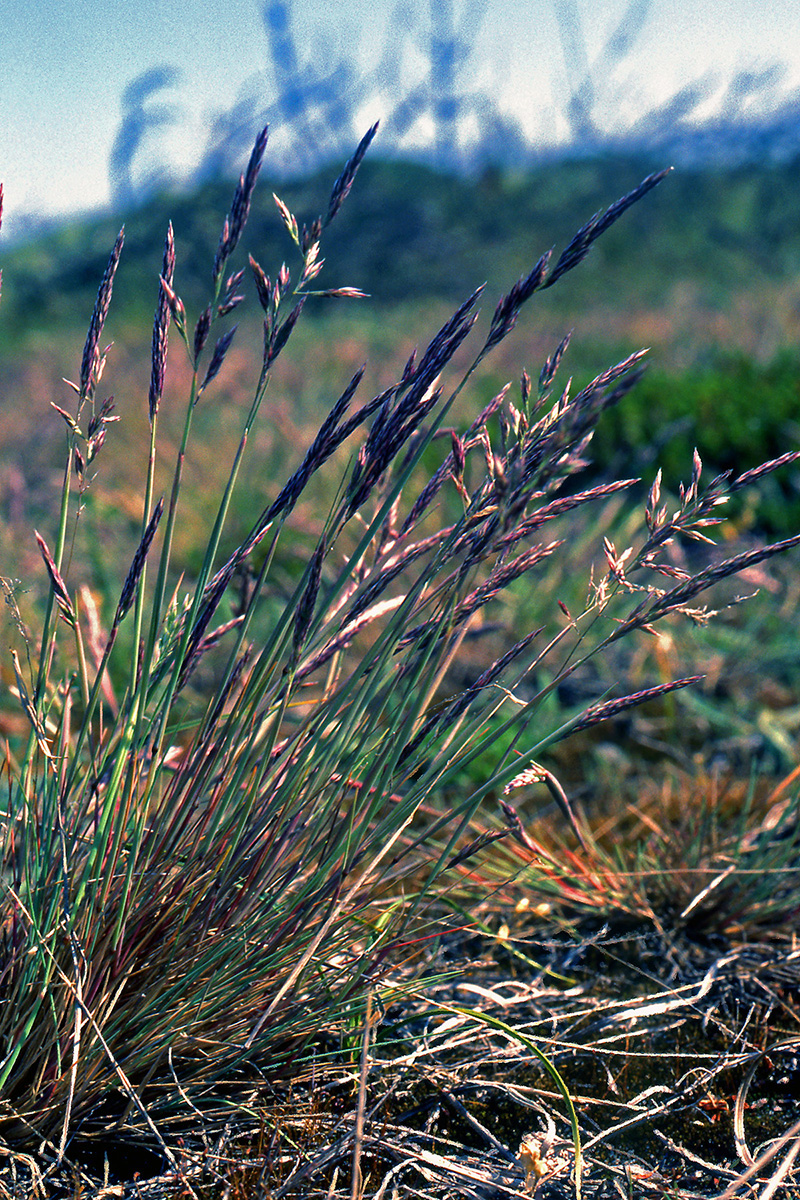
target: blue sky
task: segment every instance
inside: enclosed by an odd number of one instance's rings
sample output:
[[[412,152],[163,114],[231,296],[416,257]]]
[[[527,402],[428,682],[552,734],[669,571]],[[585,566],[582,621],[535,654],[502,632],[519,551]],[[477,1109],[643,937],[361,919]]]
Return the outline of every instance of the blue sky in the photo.
[[[267,108],[274,85],[259,0],[38,0],[37,4],[0,0],[2,67],[0,79],[0,179],[4,180],[9,228],[27,211],[49,215],[101,206],[109,202],[109,155],[119,124],[123,89],[141,72],[159,63],[177,68],[180,79],[160,96],[173,105],[170,129],[158,140],[157,149],[178,176],[196,165],[207,139],[209,115],[230,110],[244,89],[262,97]],[[790,0],[639,0],[640,11],[647,10],[638,33],[632,28],[630,55],[614,69],[598,112],[618,128],[692,79],[706,79],[710,112],[735,71],[781,63],[785,70],[774,95],[800,87],[800,5]],[[548,142],[567,136],[563,115],[569,70],[574,76],[583,57],[594,63],[632,0],[451,0],[455,19],[474,31],[469,80],[523,127],[528,137]],[[371,91],[363,97],[363,124],[383,115],[388,101],[374,72],[387,38],[395,37],[387,68],[403,53],[402,75],[424,70],[425,41],[430,20],[430,0],[381,0],[347,0],[334,8],[317,0],[286,0],[302,62],[332,65],[344,60],[373,73]],[[561,16],[577,15],[583,31],[578,39],[560,38],[556,14],[560,5]]]

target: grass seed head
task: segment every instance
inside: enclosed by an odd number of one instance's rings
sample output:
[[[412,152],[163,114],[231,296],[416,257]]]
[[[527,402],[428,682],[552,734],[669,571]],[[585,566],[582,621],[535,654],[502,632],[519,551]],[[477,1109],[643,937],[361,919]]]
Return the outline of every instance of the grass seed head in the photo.
[[[198,318],[195,329],[193,346],[194,358],[194,364],[196,368],[203,350],[205,346],[211,325],[212,317],[211,308],[209,304],[203,311]]]
[[[225,221],[214,261],[212,273],[214,284],[216,288],[225,265],[237,246],[249,214],[253,194],[262,163],[268,139],[268,126],[265,126],[256,138],[246,170],[240,178],[235,191],[230,211]]]
[[[305,297],[300,299],[271,337],[266,352],[265,368],[271,366],[286,344],[300,316],[305,304]]]
[[[198,399],[208,386],[219,373],[236,332],[237,326],[234,326],[218,339],[215,345],[209,365],[202,383],[199,388],[197,395]]]
[[[99,379],[101,358],[99,342],[110,305],[114,279],[118,265],[124,241],[124,226],[118,234],[99,288],[88,331],[83,353],[80,374],[80,396],[82,400],[91,396]]]
[[[156,505],[137,549],[124,583],[118,604],[112,628],[116,629],[124,618],[134,600],[136,589],[142,574],[148,553],[163,513],[164,501],[163,496]]]
[[[159,285],[159,291],[154,319],[151,355],[151,375],[148,402],[149,418],[151,425],[157,414],[163,392],[168,348],[168,333],[171,311],[163,281]],[[170,288],[174,280],[175,259],[175,251],[173,227],[171,221],[168,226],[164,249],[161,277]]]
[[[333,187],[330,198],[327,213],[322,223],[323,228],[333,220],[350,191],[359,167],[377,131],[379,122],[376,122],[365,134],[354,153],[348,161]]]
[[[44,539],[37,531],[33,531],[48,573],[56,602],[63,618],[70,627],[74,628],[76,623],[75,611],[65,583]]]

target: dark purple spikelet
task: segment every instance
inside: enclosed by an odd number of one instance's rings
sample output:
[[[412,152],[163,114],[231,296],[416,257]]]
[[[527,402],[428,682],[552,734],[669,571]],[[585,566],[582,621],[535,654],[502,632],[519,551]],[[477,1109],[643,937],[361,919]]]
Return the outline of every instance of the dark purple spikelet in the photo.
[[[318,470],[343,441],[370,415],[379,397],[364,406],[347,422],[340,424],[361,381],[365,368],[361,367],[355,374],[349,384],[324,421],[298,469],[292,475],[268,510],[262,516],[261,521],[268,524],[278,516],[291,510],[314,472]]]
[[[225,292],[222,301],[218,306],[217,311],[219,317],[223,317],[227,315],[237,307],[244,300],[244,296],[237,293],[236,289],[240,286],[246,269],[242,268],[229,277],[225,284]]]
[[[87,451],[87,460],[90,464],[97,456],[105,441],[108,424],[118,421],[120,417],[112,415],[115,405],[113,395],[105,400],[99,411],[89,420],[86,443]]]
[[[401,379],[401,386],[407,385],[410,381],[414,373],[418,350],[416,346],[412,351],[404,367]]]
[[[293,632],[293,641],[292,658],[296,662],[306,640],[312,621],[320,586],[321,570],[326,551],[326,543],[323,535],[317,546],[310,564],[308,581],[297,607]]]
[[[357,463],[350,484],[351,514],[360,506],[399,449],[413,434],[423,419],[440,398],[441,390],[433,387],[437,376],[470,332],[479,314],[471,312],[483,289],[482,285],[461,305],[430,342],[419,364],[407,375],[409,363],[403,376],[407,392],[392,410],[389,401],[397,389],[391,389],[386,393],[387,401],[376,417],[364,448],[366,454],[363,462]],[[368,462],[369,470],[364,474]]]
[[[474,435],[480,432],[499,409],[503,401],[508,389],[504,386],[488,403],[469,426],[467,431],[468,435]]]
[[[423,379],[427,380],[425,387],[452,355],[457,344],[461,342],[470,330],[474,321],[468,319],[486,285],[480,285],[459,307],[448,321],[443,325],[427,347],[419,364],[412,372],[410,378],[416,383]],[[404,382],[408,382],[405,377],[404,371]]]
[[[783,466],[797,461],[800,457],[800,451],[789,451],[774,459],[770,460],[735,477],[730,481],[729,488],[731,492],[737,491],[765,475]]]
[[[217,312],[218,316],[222,317],[226,316],[237,308],[244,301],[244,296],[240,294],[229,295],[221,305],[218,305]]]
[[[227,633],[241,625],[242,617],[236,617],[218,626],[193,644],[191,654],[187,654],[182,666],[178,681],[177,690],[182,691],[200,663],[204,655],[220,643]],[[220,714],[228,697],[235,686],[243,668],[251,656],[248,649],[234,666],[232,674],[215,701],[209,717],[209,727],[213,729],[213,722]]]
[[[582,442],[593,430],[601,413],[619,401],[641,377],[643,370],[630,370],[648,353],[644,350],[635,353],[600,374],[573,399],[568,398],[569,383],[562,397],[553,410],[554,415],[543,435],[532,440],[525,452],[522,483],[528,486],[548,460],[552,469],[557,461],[570,470],[579,469],[579,449]],[[610,392],[609,385],[625,374],[629,376]]]
[[[100,430],[107,424],[114,421],[118,421],[120,417],[112,415],[115,407],[114,397],[110,396],[103,403],[99,411],[90,419],[87,429],[87,436],[89,440],[95,437]]]
[[[424,419],[441,399],[442,389],[432,385],[422,388],[427,376],[418,375],[412,387],[391,412],[384,408],[380,410],[354,467],[348,490],[348,513],[351,517],[364,503],[390,464],[403,446],[409,442]],[[468,321],[462,333],[465,337],[475,318]],[[464,338],[454,338],[454,345]],[[447,361],[448,355],[442,361]]]
[[[670,173],[670,167],[645,178],[638,186],[610,206],[604,214],[596,213],[576,234],[562,253],[551,275],[543,287],[550,287],[563,275],[580,263],[586,256],[595,240],[619,218],[624,212],[661,182],[666,175]]]
[[[337,446],[347,439],[353,431],[361,425],[378,410],[382,409],[388,398],[395,395],[397,388],[392,386],[374,397],[360,408],[336,430],[336,442]]]
[[[106,437],[106,431],[104,427],[100,427],[94,437],[90,438],[87,444],[89,454],[88,461],[92,462],[104,444]]]
[[[618,363],[608,368],[596,377],[577,395],[572,403],[578,405],[585,400],[589,400],[619,378],[627,373],[646,356],[648,352],[646,348],[632,353]]]
[[[413,504],[400,530],[401,536],[409,532],[438,493],[455,462],[452,451],[430,478]],[[484,427],[486,423],[498,410],[507,391],[507,387],[501,390],[478,415],[467,430],[467,438]]]
[[[632,478],[599,485],[590,489],[554,499],[535,510],[498,539],[498,547],[510,547],[534,532],[547,522],[577,508],[614,494],[619,491],[629,489],[639,482],[638,478]]]
[[[334,184],[331,194],[327,213],[323,223],[323,227],[330,224],[349,193],[359,167],[377,131],[379,122],[376,122],[366,133]]]
[[[215,285],[223,269],[225,261],[230,253],[230,224],[229,217],[226,216],[214,260],[212,272],[213,281]]]
[[[116,630],[133,603],[136,588],[141,577],[148,553],[162,515],[164,506],[164,500],[161,496],[152,514],[135,554],[121,593],[114,620],[112,629]]]
[[[454,470],[456,476],[460,479],[463,477],[466,463],[466,455],[463,441],[455,430],[451,430],[451,440]]]
[[[198,390],[197,399],[216,376],[221,368],[226,355],[235,335],[237,327],[234,325],[230,330],[219,338],[216,342],[210,363],[204,379]]]
[[[454,455],[452,451],[434,472],[421,491],[406,517],[400,530],[401,537],[408,533],[418,521],[440,490],[445,480],[449,475],[454,463]]]
[[[597,224],[594,237],[598,237],[608,228],[630,207],[659,184],[673,169],[669,167],[649,175],[630,192],[617,201],[608,208]]]
[[[153,329],[151,360],[151,376],[148,400],[149,418],[151,425],[157,413],[163,393],[168,345],[168,333],[171,311],[164,285],[160,282]],[[166,235],[161,278],[171,287],[174,279],[175,251],[173,227],[170,221]]]
[[[324,420],[306,456],[309,461],[314,467],[323,461],[338,444],[337,432],[344,417],[360,384],[366,369],[366,365],[362,365],[354,374],[345,390],[337,400]]]
[[[234,244],[238,239],[248,215],[252,197],[263,160],[268,138],[268,126],[265,125],[256,138],[244,177],[244,183],[241,192],[235,194],[231,212],[231,236],[235,239]]]
[[[225,263],[236,248],[248,216],[253,194],[263,159],[268,137],[268,126],[265,126],[257,136],[246,171],[240,178],[235,191],[230,212],[224,224],[213,266],[213,278],[216,285]]]
[[[211,309],[208,305],[198,318],[195,329],[193,347],[194,361],[194,365],[196,369],[201,354],[207,339],[211,324]]]
[[[249,262],[255,281],[259,302],[262,308],[265,313],[270,313],[271,309],[271,293],[272,287],[270,279],[255,259],[250,254]]]
[[[117,237],[101,282],[90,323],[82,359],[79,391],[82,399],[89,395],[96,383],[96,377],[100,361],[99,343],[110,303],[114,279],[121,253],[124,240],[124,225]]]
[[[322,223],[321,218],[316,218],[312,223],[310,229],[303,225],[300,243],[302,253],[304,257],[307,253],[310,246],[316,244],[320,240],[322,229]]]
[[[377,411],[383,409],[397,393],[397,387],[389,388],[363,405],[346,420],[342,420],[363,375],[363,368],[357,371],[325,420],[301,464],[281,490],[275,501],[261,513],[248,536],[204,589],[204,603],[212,603],[219,587],[224,589],[238,565],[252,553],[276,518],[291,511],[312,475],[325,463],[339,446],[348,439],[353,432]]]
[[[552,355],[547,358],[541,370],[539,378],[539,389],[540,393],[545,392],[549,387],[553,381],[561,361],[569,345],[573,331],[569,331],[565,336]]]
[[[271,365],[285,346],[292,331],[301,313],[305,303],[304,297],[294,307],[276,331],[271,341],[267,351],[265,366],[267,367]]]
[[[494,313],[484,350],[489,350],[503,340],[514,327],[521,308],[544,283],[551,254],[547,252],[537,262],[529,274],[519,279],[507,294],[501,298]]]
[[[35,529],[34,534],[49,576],[55,599],[62,616],[66,623],[73,629],[76,625],[76,614],[64,581],[44,539]]]
[[[244,556],[240,549],[217,573],[204,590],[202,603],[189,637],[181,670],[178,687],[182,689],[197,660],[199,649],[203,642],[209,625],[231,580],[237,564]]]
[[[231,294],[240,286],[245,274],[245,268],[242,267],[229,277],[225,284],[225,290],[227,295]]]
[[[161,275],[160,280],[169,309],[172,316],[180,328],[184,328],[185,324],[185,309],[182,301],[176,293],[169,282]]]
[[[576,724],[569,727],[570,734],[588,728],[622,712],[685,687],[694,685],[702,681],[706,676],[697,675],[654,686],[619,698],[591,705],[586,709]]]

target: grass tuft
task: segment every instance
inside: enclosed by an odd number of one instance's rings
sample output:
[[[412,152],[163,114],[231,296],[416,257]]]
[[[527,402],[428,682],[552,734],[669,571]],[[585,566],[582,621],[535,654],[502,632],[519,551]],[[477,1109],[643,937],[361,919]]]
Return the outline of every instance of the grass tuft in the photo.
[[[593,699],[565,715],[551,698],[593,659],[669,618],[707,619],[697,600],[716,583],[798,545],[800,535],[688,570],[676,565],[669,548],[684,538],[706,543],[727,495],[799,457],[785,455],[741,476],[721,475],[703,485],[699,455],[673,507],[661,503],[659,478],[650,487],[641,542],[619,550],[606,531],[603,564],[578,615],[555,603],[535,628],[521,629],[464,688],[452,682],[466,643],[485,634],[491,613],[520,584],[532,590],[552,558],[570,559],[570,538],[539,539],[555,518],[571,521],[636,482],[627,478],[572,491],[599,419],[639,380],[643,352],[629,354],[578,392],[552,390],[569,338],[546,359],[535,390],[528,375],[470,411],[468,384],[486,357],[509,335],[524,305],[579,264],[597,237],[664,177],[655,174],[580,230],[550,273],[547,254],[500,299],[484,338],[465,360],[463,346],[478,327],[481,287],[471,293],[391,385],[354,408],[364,372],[357,371],[312,437],[299,465],[239,538],[230,533],[231,498],[249,489],[244,464],[278,358],[311,300],[358,295],[346,285],[316,291],[323,235],[345,200],[376,130],[372,127],[334,184],[325,214],[303,225],[280,200],[278,209],[299,264],[268,273],[250,258],[263,324],[263,350],[233,460],[191,575],[176,573],[173,546],[187,511],[184,478],[197,412],[224,399],[234,333],[226,318],[245,301],[242,268],[223,280],[244,229],[267,143],[263,130],[234,194],[211,269],[212,290],[193,324],[179,295],[172,228],[167,233],[155,315],[137,541],[129,567],[107,596],[108,632],[93,605],[91,566],[73,555],[113,405],[98,395],[107,359],[100,343],[124,240],[117,238],[92,313],[72,412],[62,409],[66,441],[59,507],[47,536],[36,534],[49,590],[36,635],[25,633],[24,664],[15,650],[15,689],[27,726],[7,755],[8,798],[3,815],[3,937],[0,961],[0,1135],[20,1154],[35,1148],[52,1172],[75,1160],[85,1141],[141,1135],[179,1172],[178,1139],[194,1127],[220,1131],[270,1083],[314,1077],[340,1060],[349,1032],[406,989],[426,936],[440,929],[446,889],[487,845],[533,845],[509,803],[502,828],[469,833],[477,816],[508,788],[545,778],[559,804],[559,829],[578,835],[589,858],[572,853],[567,867],[590,907],[609,873],[541,754],[571,734],[698,681],[694,675]],[[184,347],[185,411],[165,494],[157,498],[168,352],[169,321]],[[329,465],[334,476],[299,570],[291,548],[310,531],[299,502]],[[490,769],[450,802],[464,778],[497,744],[504,747]],[[552,856],[539,878],[553,880]]]

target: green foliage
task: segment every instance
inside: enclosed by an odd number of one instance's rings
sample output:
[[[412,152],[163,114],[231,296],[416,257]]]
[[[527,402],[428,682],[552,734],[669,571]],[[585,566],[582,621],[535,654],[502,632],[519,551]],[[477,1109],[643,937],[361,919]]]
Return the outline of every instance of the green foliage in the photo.
[[[707,468],[715,472],[742,471],[794,449],[800,439],[800,362],[795,355],[783,354],[765,366],[741,355],[728,357],[705,369],[697,367],[677,377],[658,370],[648,371],[638,388],[609,414],[594,439],[592,450],[593,465],[602,472],[615,473],[624,465],[648,478],[652,476],[654,462],[662,467],[665,487],[675,492],[695,447]],[[776,536],[787,536],[800,526],[800,473],[793,468],[770,481],[766,488],[750,488],[734,501],[727,516],[741,529],[761,528]]]
[[[420,165],[390,162],[364,164],[365,187],[350,198],[326,247],[327,267],[332,277],[346,269],[350,282],[371,294],[381,306],[414,299],[457,301],[481,278],[499,288],[530,255],[532,236],[540,245],[563,241],[590,214],[605,207],[613,196],[634,186],[654,165],[645,159],[604,158],[544,164],[514,175],[489,172],[476,181],[437,173]],[[556,310],[574,314],[589,303],[661,305],[677,282],[691,281],[712,302],[720,302],[745,282],[750,292],[762,282],[793,278],[800,267],[800,237],[796,203],[800,190],[800,161],[718,170],[677,168],[667,195],[655,196],[647,209],[635,210],[598,244],[567,299],[554,301]],[[90,311],[94,290],[119,218],[100,217],[70,224],[7,256],[5,337]],[[205,272],[218,240],[217,215],[226,202],[227,186],[215,181],[192,193],[157,196],[125,217],[129,254],[120,269],[117,304],[120,317],[143,320],[166,221],[174,222],[187,302],[200,303],[205,293]],[[256,197],[244,244],[259,260],[274,261],[287,253],[269,196]],[[314,215],[316,198],[328,172],[278,187],[282,198],[301,221]]]

